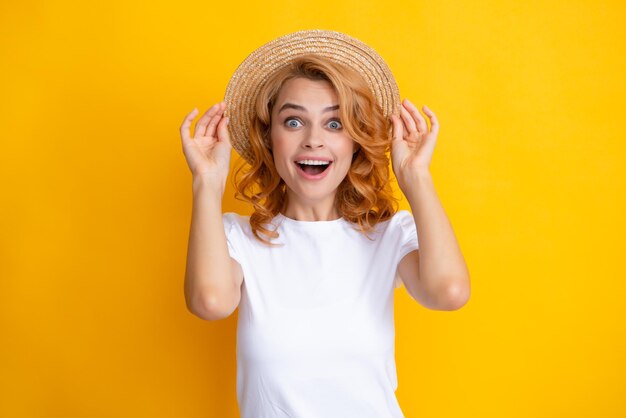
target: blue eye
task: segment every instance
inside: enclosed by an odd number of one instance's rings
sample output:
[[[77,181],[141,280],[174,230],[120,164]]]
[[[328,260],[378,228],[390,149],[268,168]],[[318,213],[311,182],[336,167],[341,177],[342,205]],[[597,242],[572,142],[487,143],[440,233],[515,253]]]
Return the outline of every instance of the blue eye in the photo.
[[[293,118],[289,118],[285,120],[286,125],[291,128],[296,128],[300,126],[297,124],[301,122],[297,119]],[[296,122],[295,124],[291,122]]]
[[[290,117],[286,119],[285,119],[284,123],[287,127],[292,128],[298,128],[302,126],[302,122],[298,119],[296,118]],[[334,130],[340,130],[342,129],[342,125],[340,121],[338,120],[331,120],[328,124],[329,127]]]
[[[341,123],[337,120],[334,120],[330,122],[329,125],[333,129],[338,130],[342,128],[342,127]]]

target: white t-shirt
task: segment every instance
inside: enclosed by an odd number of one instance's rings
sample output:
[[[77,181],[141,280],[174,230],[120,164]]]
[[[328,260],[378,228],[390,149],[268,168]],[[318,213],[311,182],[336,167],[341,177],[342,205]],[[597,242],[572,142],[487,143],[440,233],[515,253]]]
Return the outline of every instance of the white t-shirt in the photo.
[[[280,214],[272,220],[281,236],[271,242],[286,244],[272,248],[260,242],[253,236],[248,217],[229,212],[222,215],[230,255],[241,264],[244,276],[237,326],[237,398],[242,418],[369,418],[404,417],[395,395],[397,380],[395,361],[395,332],[393,312],[393,299],[397,266],[403,256],[418,248],[415,223],[410,211],[401,210],[390,219],[377,225],[369,240],[345,219],[315,222],[294,220]]]

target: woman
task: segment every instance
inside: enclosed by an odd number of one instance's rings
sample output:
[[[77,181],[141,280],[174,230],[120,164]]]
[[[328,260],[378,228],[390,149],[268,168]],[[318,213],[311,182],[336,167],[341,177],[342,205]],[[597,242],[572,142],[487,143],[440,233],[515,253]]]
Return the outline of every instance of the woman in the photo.
[[[422,108],[430,120],[430,130],[419,110],[406,99],[400,106],[396,83],[381,58],[368,46],[346,35],[329,31],[301,31],[276,39],[253,52],[236,71],[227,90],[226,100],[213,106],[198,121],[193,139],[189,131],[197,109],[188,114],[180,128],[184,153],[193,176],[193,208],[185,282],[186,303],[190,311],[208,321],[227,317],[239,306],[237,337],[237,396],[242,417],[403,417],[394,393],[397,387],[394,351],[393,290],[403,284],[415,300],[429,309],[452,310],[462,307],[469,297],[469,273],[452,229],[435,192],[429,170],[439,125],[434,113],[426,107]],[[231,145],[247,160],[248,168],[237,184],[238,195],[252,204],[254,211],[250,217],[221,212],[221,201],[229,171]],[[391,152],[393,171],[413,213],[398,210],[389,185],[389,148]]]

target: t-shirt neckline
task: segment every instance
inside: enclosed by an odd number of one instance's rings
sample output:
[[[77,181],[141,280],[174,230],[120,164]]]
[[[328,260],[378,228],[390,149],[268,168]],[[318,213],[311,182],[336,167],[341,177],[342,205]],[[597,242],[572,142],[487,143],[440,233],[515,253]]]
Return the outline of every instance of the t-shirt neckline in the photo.
[[[290,218],[286,216],[279,212],[276,216],[279,221],[283,223],[302,228],[322,228],[336,226],[346,222],[345,218],[341,217],[337,219],[325,221],[303,221]]]

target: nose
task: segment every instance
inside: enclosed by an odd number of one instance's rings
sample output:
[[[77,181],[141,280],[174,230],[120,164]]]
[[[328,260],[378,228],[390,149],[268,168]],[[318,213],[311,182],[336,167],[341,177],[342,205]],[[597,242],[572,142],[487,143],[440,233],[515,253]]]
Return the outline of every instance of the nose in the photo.
[[[322,148],[324,145],[321,135],[322,135],[318,128],[312,127],[307,133],[303,141],[302,146],[307,149],[315,149]]]

